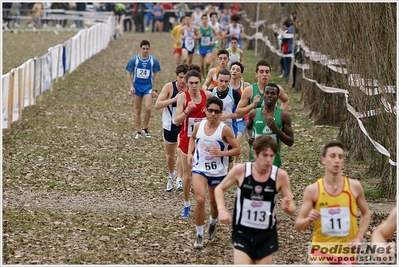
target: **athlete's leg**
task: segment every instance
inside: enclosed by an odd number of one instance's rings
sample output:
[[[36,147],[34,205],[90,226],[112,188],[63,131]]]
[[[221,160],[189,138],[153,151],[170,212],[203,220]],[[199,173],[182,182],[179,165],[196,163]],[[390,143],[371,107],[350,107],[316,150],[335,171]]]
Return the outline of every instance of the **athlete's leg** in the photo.
[[[177,143],[172,144],[164,143],[166,151],[166,160],[168,169],[170,174],[171,174],[174,172],[175,164],[175,158]]]
[[[185,202],[187,202],[191,199],[189,197],[191,182],[191,168],[189,168],[187,161],[187,155],[185,154],[180,150],[179,152],[180,154],[180,158],[183,171],[183,197]]]
[[[202,77],[207,77],[205,76],[204,61],[204,57],[200,55],[199,56],[199,60],[201,73]]]
[[[136,132],[141,132],[141,116],[142,104],[142,100],[143,98],[136,95],[134,95],[135,114]]]
[[[143,129],[147,129],[148,127],[149,122],[151,114],[152,104],[152,97],[151,93],[143,96],[144,101],[145,105],[145,113],[143,125]]]
[[[217,203],[216,203],[214,191],[215,191],[216,186],[210,186],[208,187],[209,197],[210,207],[211,215],[213,219],[217,219],[218,217]]]
[[[210,66],[212,59],[212,52],[210,52],[206,54],[205,59],[205,69],[206,75],[208,74]],[[205,75],[204,77],[206,77]]]
[[[208,181],[205,177],[199,174],[193,173],[192,174],[192,179],[193,187],[196,199],[196,203],[195,205],[194,212],[195,222],[196,226],[203,226],[205,223],[205,211],[206,189]]]
[[[246,265],[253,264],[253,260],[250,258],[248,254],[247,254],[243,251],[236,249],[234,249],[234,254],[233,252],[234,258],[234,264],[237,265]]]
[[[253,260],[254,264],[259,264],[263,265],[268,264],[272,264],[273,256],[273,254],[271,254],[261,259],[255,260]]]
[[[191,65],[193,61],[193,54],[189,54],[188,57],[188,65]]]
[[[183,48],[182,51],[182,63],[187,63],[187,62],[189,55],[187,49]]]
[[[236,137],[239,144],[240,144],[241,140],[243,136],[243,135],[239,130],[237,136],[238,137]],[[236,155],[238,156],[234,156],[234,164],[237,164],[239,160],[240,155]]]
[[[216,60],[218,51],[218,47],[213,47],[212,49],[212,53],[211,68],[212,68],[216,66]]]

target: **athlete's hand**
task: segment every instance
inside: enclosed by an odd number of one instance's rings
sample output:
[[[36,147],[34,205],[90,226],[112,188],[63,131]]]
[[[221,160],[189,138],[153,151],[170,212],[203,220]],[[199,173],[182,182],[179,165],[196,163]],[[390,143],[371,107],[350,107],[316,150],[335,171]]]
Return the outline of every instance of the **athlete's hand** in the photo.
[[[135,93],[135,89],[132,85],[130,88],[130,94],[134,95],[133,94]]]
[[[153,90],[151,94],[152,96],[152,98],[156,98],[158,95],[158,93]]]
[[[275,131],[277,128],[277,127],[274,117],[273,117],[268,114],[267,115],[267,125],[271,130]]]
[[[312,209],[309,213],[307,218],[309,218],[307,219],[311,222],[315,222],[314,221],[320,218],[320,213],[314,209]]]
[[[232,221],[231,215],[229,213],[226,209],[222,210],[219,210],[218,213],[219,221],[224,224],[230,224]]]
[[[191,169],[192,167],[193,158],[193,154],[189,153],[187,155],[187,163],[189,168]]]
[[[176,95],[173,99],[175,104],[177,102],[179,95],[183,93],[184,92],[180,92],[177,94]]]
[[[216,147],[212,147],[209,149],[209,153],[213,156],[218,157],[222,157],[222,154],[220,149]]]
[[[253,103],[254,103],[256,108],[257,105],[260,101],[261,97],[260,95],[256,95],[254,98]]]
[[[291,202],[291,201],[288,197],[284,197],[282,200],[281,205],[282,210],[286,211],[290,206]]]
[[[193,109],[197,106],[196,105],[194,100],[190,100],[192,101],[188,102],[187,106],[188,110],[187,112],[190,113],[192,109]]]

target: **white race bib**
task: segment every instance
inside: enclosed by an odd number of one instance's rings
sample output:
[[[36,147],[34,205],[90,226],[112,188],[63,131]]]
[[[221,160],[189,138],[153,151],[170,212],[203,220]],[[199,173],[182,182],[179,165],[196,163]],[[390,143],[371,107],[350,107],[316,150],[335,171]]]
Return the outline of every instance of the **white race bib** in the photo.
[[[350,212],[349,207],[332,207],[328,208],[321,208],[320,211],[321,218],[322,234],[329,236],[334,236],[341,237],[348,236],[350,228]]]
[[[244,199],[242,210],[241,225],[253,228],[260,229],[266,229],[269,227],[269,223],[271,214],[270,210],[271,210],[271,201],[259,201]]]
[[[137,68],[137,76],[135,77],[143,79],[148,79],[150,75],[150,70],[147,69]]]
[[[201,40],[201,46],[209,46],[211,41],[209,36],[204,36],[206,37],[202,37]]]
[[[199,122],[207,118],[188,118],[188,125],[187,136],[190,137],[191,137],[191,136],[193,132],[195,123]]]
[[[185,43],[185,48],[186,46],[187,50],[191,50],[189,51],[193,50],[193,49],[195,45],[195,40],[191,39],[189,39],[187,40],[186,38]]]

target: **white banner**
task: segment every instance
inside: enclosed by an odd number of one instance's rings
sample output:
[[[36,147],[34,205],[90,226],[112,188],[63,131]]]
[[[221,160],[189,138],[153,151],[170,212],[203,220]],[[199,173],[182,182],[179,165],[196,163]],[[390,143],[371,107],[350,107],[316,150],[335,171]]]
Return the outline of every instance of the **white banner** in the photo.
[[[8,109],[8,101],[10,90],[10,73],[8,73],[2,76],[2,121],[2,128],[4,129],[8,128],[8,114],[9,116]]]
[[[36,97],[40,96],[41,92],[41,74],[42,62],[41,58],[37,58],[36,63],[35,61],[36,67],[35,84],[35,88],[34,95],[32,96]]]
[[[19,108],[19,99],[20,101],[19,94],[19,81],[18,77],[19,75],[20,67],[18,67],[18,68],[14,70],[14,85],[12,89],[13,91],[13,107],[12,122],[14,122],[18,120],[19,118],[20,109]]]
[[[52,80],[53,80],[64,75],[64,71],[62,61],[62,54],[63,46],[59,44],[59,45],[52,47],[52,48],[48,50],[51,51],[51,59],[52,69],[51,67],[52,73]]]
[[[52,54],[48,53],[47,54],[41,57],[42,65],[42,92],[46,91],[47,90],[52,86],[51,71],[51,55]]]

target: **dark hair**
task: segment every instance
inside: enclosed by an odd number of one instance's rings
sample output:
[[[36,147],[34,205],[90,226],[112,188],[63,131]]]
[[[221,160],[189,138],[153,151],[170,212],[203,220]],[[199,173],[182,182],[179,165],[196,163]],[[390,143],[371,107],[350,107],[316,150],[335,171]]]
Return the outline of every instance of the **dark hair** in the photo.
[[[239,41],[237,37],[236,36],[232,36],[230,39],[230,42],[234,40],[238,42]]]
[[[217,16],[217,13],[215,12],[211,12],[213,13],[210,13],[209,17],[213,17],[211,16],[215,15]]]
[[[188,79],[191,77],[195,77],[199,78],[199,79],[201,83],[201,76],[200,72],[199,72],[196,70],[189,70],[186,74],[186,82],[188,82]]]
[[[266,66],[270,68],[270,72],[271,70],[271,65],[268,61],[264,60],[262,60],[258,62],[256,66],[256,73],[259,69],[259,66]]]
[[[182,23],[184,18],[187,16],[182,16],[180,19],[180,23]]]
[[[223,101],[217,97],[216,96],[212,96],[214,97],[211,97],[207,99],[206,108],[208,108],[211,104],[215,104],[219,106],[220,110],[223,110]]]
[[[293,20],[292,22],[291,18],[287,17],[283,23],[283,25],[287,27],[287,28],[291,26],[293,24]]]
[[[277,89],[277,95],[279,95],[280,91],[279,86],[277,84],[269,82],[265,87],[266,90],[266,87],[273,87]]]
[[[322,155],[324,158],[327,152],[328,148],[334,147],[338,147],[345,151],[345,149],[344,145],[341,141],[335,140],[336,141],[331,141],[327,143],[324,147],[322,154]]]
[[[208,18],[206,17],[208,17],[207,14],[202,14],[201,19],[204,17]]]
[[[225,49],[220,49],[217,54],[217,56],[224,54],[226,54],[229,58],[229,52]]]
[[[140,44],[140,48],[145,45],[148,45],[150,48],[150,42],[146,40],[142,40]]]
[[[238,65],[241,69],[241,73],[244,73],[244,68],[243,64],[237,61],[232,63],[231,62],[230,68],[230,70],[233,65]]]
[[[236,22],[240,21],[240,19],[238,15],[234,15],[232,16],[231,17],[231,21]]]
[[[218,73],[217,74],[217,79],[221,73],[221,75],[227,75],[230,77],[231,77],[231,74],[229,70],[225,69],[220,69]]]
[[[200,67],[196,64],[190,64],[188,68],[188,71],[193,70],[197,70],[195,71],[201,72],[201,71]]]
[[[269,135],[259,135],[255,140],[253,144],[253,148],[254,154],[258,155],[260,155],[258,154],[267,148],[273,149],[271,150],[276,154],[278,151],[278,145],[275,139]]]
[[[179,64],[176,68],[176,72],[175,70],[176,75],[177,75],[181,73],[182,73],[186,74],[189,68],[189,65],[185,63],[181,63],[183,64]]]

